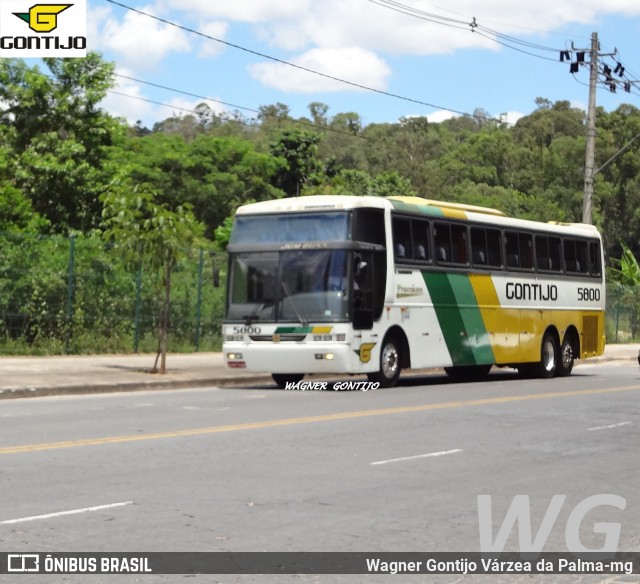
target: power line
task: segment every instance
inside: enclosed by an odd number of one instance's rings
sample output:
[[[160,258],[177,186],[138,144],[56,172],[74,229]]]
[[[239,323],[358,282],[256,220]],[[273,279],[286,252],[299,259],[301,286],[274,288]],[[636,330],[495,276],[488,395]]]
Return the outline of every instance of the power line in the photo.
[[[107,2],[179,29],[208,39],[242,51],[251,54],[300,70],[354,87],[408,102],[458,114],[475,118],[479,118],[479,116],[462,111],[416,99],[374,88],[324,73],[257,51],[242,46],[201,32],[132,7],[114,0],[106,0]]]
[[[519,45],[528,49],[549,52],[557,53],[558,49],[523,40],[500,32],[484,26],[478,23],[476,17],[466,18],[468,20],[454,19],[421,10],[393,0],[368,0],[369,2],[394,11],[416,18],[430,22],[463,30],[467,30],[503,46],[534,57],[556,62],[556,59],[539,55],[513,45]]]

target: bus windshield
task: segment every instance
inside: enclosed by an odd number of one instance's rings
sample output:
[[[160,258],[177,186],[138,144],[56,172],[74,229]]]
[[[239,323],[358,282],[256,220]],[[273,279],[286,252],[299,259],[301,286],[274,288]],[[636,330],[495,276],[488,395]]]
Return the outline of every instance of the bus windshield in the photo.
[[[287,250],[278,252],[256,252],[235,254],[232,259],[227,319],[232,321],[253,322],[257,321],[286,322],[343,321],[348,319],[347,250]]]

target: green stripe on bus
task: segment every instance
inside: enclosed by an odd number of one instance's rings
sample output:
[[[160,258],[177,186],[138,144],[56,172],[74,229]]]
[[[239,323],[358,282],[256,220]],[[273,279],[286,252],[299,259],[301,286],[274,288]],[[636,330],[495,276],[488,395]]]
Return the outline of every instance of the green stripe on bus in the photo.
[[[435,216],[440,217],[444,216],[443,211],[439,208],[426,205],[421,205],[411,204],[400,201],[389,199],[393,206],[395,210],[408,212],[413,213],[418,213],[429,216]]]
[[[423,278],[428,289],[453,365],[469,365],[495,362],[482,316],[470,282],[467,275],[426,272],[422,272]]]
[[[312,331],[312,327],[278,327],[275,332],[275,334],[307,334]]]

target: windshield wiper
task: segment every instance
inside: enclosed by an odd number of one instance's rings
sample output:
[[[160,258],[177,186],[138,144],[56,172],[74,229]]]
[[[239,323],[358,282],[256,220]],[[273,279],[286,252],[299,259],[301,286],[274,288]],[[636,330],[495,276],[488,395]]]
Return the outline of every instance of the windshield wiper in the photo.
[[[266,302],[258,302],[255,306],[250,315],[243,315],[242,319],[246,326],[250,326],[256,318],[257,312],[265,307]],[[259,320],[259,317],[256,319]]]
[[[281,282],[282,287],[286,294],[288,299],[291,301],[291,304],[299,320],[305,327],[308,326],[308,321],[302,317],[296,306],[294,301],[288,289],[287,285],[283,280]]]

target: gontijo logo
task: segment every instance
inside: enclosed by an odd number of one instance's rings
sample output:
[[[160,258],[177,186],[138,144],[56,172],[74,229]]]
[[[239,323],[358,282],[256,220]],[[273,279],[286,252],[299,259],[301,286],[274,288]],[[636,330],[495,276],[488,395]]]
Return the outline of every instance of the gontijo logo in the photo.
[[[41,3],[33,4],[24,0],[0,0],[0,57],[86,57],[87,44],[86,33],[86,0],[78,0],[72,3]]]
[[[40,33],[47,33],[56,29],[58,24],[57,18],[58,14],[74,5],[71,4],[36,4],[30,8],[28,13],[13,13],[14,15],[28,23],[30,28],[34,31]]]

